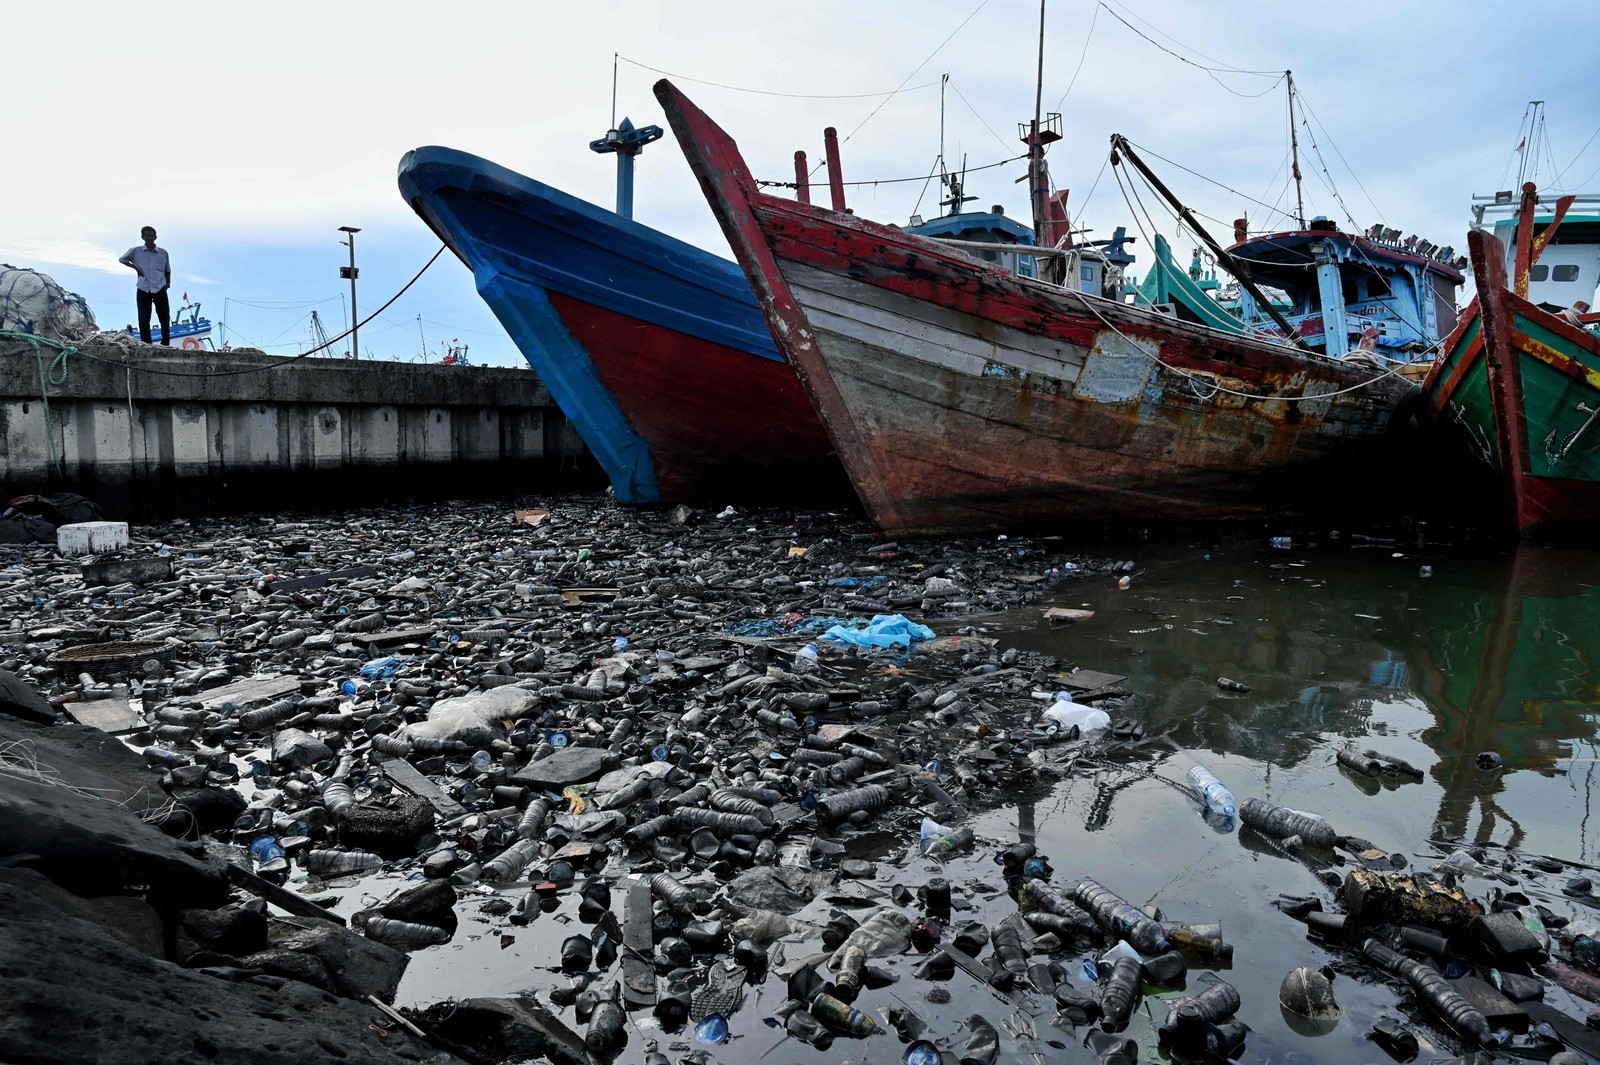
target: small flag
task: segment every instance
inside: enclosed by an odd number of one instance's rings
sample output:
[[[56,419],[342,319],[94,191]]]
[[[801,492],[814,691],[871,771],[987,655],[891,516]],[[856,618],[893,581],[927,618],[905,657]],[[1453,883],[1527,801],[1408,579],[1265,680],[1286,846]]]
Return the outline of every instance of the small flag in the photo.
[[[1526,137],[1524,137],[1519,143],[1514,150],[1516,152],[1520,152],[1525,148],[1526,144]]]
[[[182,299],[186,302],[188,300],[188,296],[186,290],[182,295]]]

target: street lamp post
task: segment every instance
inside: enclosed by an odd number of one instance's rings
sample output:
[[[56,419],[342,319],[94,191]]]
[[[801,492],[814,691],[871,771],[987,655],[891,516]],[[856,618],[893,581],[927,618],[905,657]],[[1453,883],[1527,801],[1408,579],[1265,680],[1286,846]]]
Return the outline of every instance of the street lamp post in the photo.
[[[359,227],[340,226],[340,231],[347,234],[347,240],[343,242],[349,247],[349,267],[340,267],[340,276],[349,280],[351,292],[351,358],[359,359],[358,336],[358,327],[359,319],[356,300],[356,283],[359,273],[355,264],[354,235],[360,231]]]

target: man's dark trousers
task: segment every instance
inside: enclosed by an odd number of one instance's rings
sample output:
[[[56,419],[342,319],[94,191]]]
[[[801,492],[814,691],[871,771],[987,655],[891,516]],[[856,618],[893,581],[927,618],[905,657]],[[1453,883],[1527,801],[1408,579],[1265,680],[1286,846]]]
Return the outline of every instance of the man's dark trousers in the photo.
[[[136,291],[139,330],[142,341],[148,344],[152,342],[150,323],[152,305],[154,306],[161,328],[161,343],[167,346],[170,342],[170,313],[167,289],[151,294],[140,289]]]

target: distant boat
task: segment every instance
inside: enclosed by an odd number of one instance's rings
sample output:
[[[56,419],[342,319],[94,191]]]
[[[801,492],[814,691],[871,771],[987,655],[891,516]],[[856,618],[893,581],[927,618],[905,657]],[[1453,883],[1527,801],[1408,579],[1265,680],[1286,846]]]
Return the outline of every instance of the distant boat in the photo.
[[[854,217],[759,192],[733,140],[668,81],[660,81],[655,90],[780,343],[807,388],[870,516],[890,535],[978,531],[1095,518],[1148,520],[1278,515],[1297,508],[1323,510],[1375,499],[1393,414],[1418,388],[1394,375],[1205,326],[1060,286],[1010,275],[949,246]]]
[[[399,186],[408,203],[473,273],[477,288],[604,470],[619,501],[629,504],[772,499],[849,498],[848,482],[812,405],[774,341],[741,269],[734,263],[474,155],[438,146],[408,152],[399,166]],[[999,214],[969,213],[927,222],[941,233],[1016,244],[1032,236],[1027,228]]]
[[[1495,235],[1476,227],[1468,237],[1478,294],[1444,344],[1444,351],[1424,384],[1428,408],[1447,426],[1474,461],[1496,474],[1503,492],[1498,514],[1520,534],[1554,533],[1578,524],[1600,521],[1600,345],[1600,316],[1589,312],[1600,276],[1600,196],[1540,197],[1532,182],[1525,184],[1518,204],[1509,192],[1486,198],[1476,209],[1480,225],[1488,212],[1506,215],[1494,223]],[[1587,205],[1583,214],[1568,213],[1576,201]]]
[[[212,351],[218,350],[212,338],[212,322],[200,315],[201,306],[199,302],[189,303],[185,302],[170,319],[168,337],[172,347],[193,351],[205,350]],[[159,322],[152,322],[152,339],[159,342],[160,330]],[[140,335],[138,328],[129,324],[124,332],[135,337]]]

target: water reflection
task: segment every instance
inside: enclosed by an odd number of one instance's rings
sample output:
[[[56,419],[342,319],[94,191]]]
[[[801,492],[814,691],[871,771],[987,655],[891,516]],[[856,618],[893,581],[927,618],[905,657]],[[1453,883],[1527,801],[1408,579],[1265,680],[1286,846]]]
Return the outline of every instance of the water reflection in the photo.
[[[1423,736],[1440,757],[1429,774],[1443,789],[1435,825],[1439,837],[1483,842],[1498,840],[1518,847],[1525,830],[1499,803],[1511,777],[1506,771],[1484,772],[1474,760],[1480,751],[1498,751],[1508,769],[1537,771],[1546,776],[1574,754],[1571,740],[1593,740],[1593,715],[1600,688],[1600,655],[1594,646],[1600,607],[1593,556],[1581,552],[1525,549],[1506,559],[1483,563],[1463,578],[1430,583],[1416,594],[1423,627],[1406,651],[1416,676],[1414,687],[1437,721]],[[1582,826],[1587,828],[1587,801]]]
[[[1588,853],[1589,788],[1600,691],[1600,556],[1580,551],[1523,549],[1505,557],[1426,558],[1436,575],[1420,577],[1418,557],[1327,542],[1285,552],[1250,544],[1156,549],[1130,591],[1090,585],[1065,589],[1062,604],[1089,606],[1097,616],[1070,628],[1052,630],[1030,622],[1015,641],[1090,668],[1126,674],[1137,699],[1134,716],[1170,749],[1260,762],[1265,777],[1331,763],[1330,745],[1383,746],[1383,736],[1407,737],[1427,746],[1413,758],[1436,787],[1404,794],[1431,805],[1433,838],[1522,846],[1530,816],[1551,830],[1579,828],[1573,852]],[[1109,825],[1120,782],[1109,779],[1095,787],[1085,819],[1091,832]],[[1474,762],[1479,751],[1498,751],[1505,769],[1484,773]],[[1250,693],[1222,692],[1214,682],[1223,675],[1248,681]],[[1362,793],[1377,794],[1372,781],[1341,772]]]

